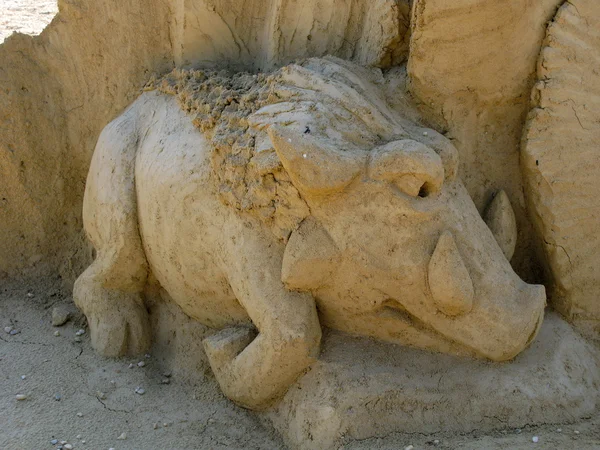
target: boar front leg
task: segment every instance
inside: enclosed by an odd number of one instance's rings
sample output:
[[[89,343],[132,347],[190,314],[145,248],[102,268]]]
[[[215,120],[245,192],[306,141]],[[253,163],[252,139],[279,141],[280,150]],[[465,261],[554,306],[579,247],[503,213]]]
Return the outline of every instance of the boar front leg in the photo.
[[[239,301],[244,306],[259,332],[254,339],[250,330],[239,329],[222,331],[204,341],[204,345],[210,364],[225,395],[241,406],[256,410],[266,408],[285,392],[294,381],[318,356],[321,334],[321,330],[314,300],[311,295],[287,291],[281,280],[281,270],[283,246],[257,231],[242,226],[236,230],[229,230],[228,236],[235,236],[226,246],[229,281]]]

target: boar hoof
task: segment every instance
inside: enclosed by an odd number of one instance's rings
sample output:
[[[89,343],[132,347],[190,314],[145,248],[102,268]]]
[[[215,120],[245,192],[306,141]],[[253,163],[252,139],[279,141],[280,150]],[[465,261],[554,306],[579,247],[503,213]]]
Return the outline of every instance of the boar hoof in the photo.
[[[142,305],[135,301],[124,301],[115,308],[106,312],[106,314],[93,314],[88,317],[92,344],[93,348],[102,355],[113,357],[127,355],[134,355],[144,353],[150,346],[150,329],[147,311]]]
[[[247,327],[238,327],[234,328],[227,328],[203,340],[203,345],[210,363],[214,370],[221,370],[229,363],[252,342],[256,335],[256,331]]]
[[[90,285],[77,282],[74,291],[74,296],[76,303],[83,311],[86,316],[90,330],[92,347],[103,356],[112,357],[122,356],[127,354],[132,355],[144,353],[150,347],[151,337],[149,319],[140,294],[136,293],[124,293],[119,291],[106,289],[94,283]]]

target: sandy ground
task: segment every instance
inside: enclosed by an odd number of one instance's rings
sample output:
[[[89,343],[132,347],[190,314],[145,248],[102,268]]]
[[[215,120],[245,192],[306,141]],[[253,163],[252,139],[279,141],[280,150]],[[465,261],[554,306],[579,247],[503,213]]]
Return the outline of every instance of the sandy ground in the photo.
[[[38,34],[47,26],[58,11],[56,0],[0,0],[0,44],[14,32],[19,32],[32,35]]]
[[[107,359],[97,356],[91,348],[88,334],[82,336],[81,342],[76,342],[75,334],[85,323],[84,318],[76,318],[60,328],[51,327],[51,314],[54,307],[62,305],[72,306],[72,299],[60,289],[58,280],[43,280],[36,283],[1,282],[0,299],[0,450],[29,450],[58,447],[50,445],[53,439],[68,441],[75,449],[132,449],[141,450],[164,449],[279,449],[283,445],[277,436],[262,426],[256,416],[234,405],[222,396],[212,377],[200,386],[183,385],[173,376],[168,384],[161,383],[165,376],[156,359],[150,354],[140,359]],[[3,330],[8,325],[19,333],[11,336]],[[26,395],[28,399],[17,401],[16,394]],[[135,392],[138,386],[146,392],[142,396]],[[128,436],[125,440],[117,439],[123,432]],[[145,367],[137,367],[141,359]],[[61,336],[53,335],[58,330]]]
[[[160,361],[152,353],[142,359],[145,367],[136,366],[140,359],[106,359],[95,354],[90,345],[88,333],[84,334],[80,343],[75,340],[76,331],[85,327],[85,319],[79,315],[60,328],[51,326],[52,308],[59,306],[73,308],[71,296],[60,288],[60,279],[23,281],[0,280],[0,450],[28,450],[59,447],[50,443],[54,439],[68,441],[75,449],[106,450],[112,447],[116,450],[259,449],[277,449],[285,447],[279,437],[254,414],[237,407],[222,396],[211,373],[205,373],[205,382],[194,385],[187,384],[175,376],[169,378],[169,384],[162,384],[165,377]],[[344,442],[341,448],[356,450],[378,449],[397,450],[412,444],[415,449],[572,449],[600,449],[600,415],[570,424],[499,430],[493,433],[449,434],[394,434],[381,438]],[[11,326],[19,333],[11,336],[3,330]],[[135,393],[136,387],[142,387],[146,392],[142,395]],[[28,397],[24,400],[16,400],[17,393]],[[126,433],[126,440],[117,439],[122,433]],[[537,444],[532,441],[534,436],[538,437]]]

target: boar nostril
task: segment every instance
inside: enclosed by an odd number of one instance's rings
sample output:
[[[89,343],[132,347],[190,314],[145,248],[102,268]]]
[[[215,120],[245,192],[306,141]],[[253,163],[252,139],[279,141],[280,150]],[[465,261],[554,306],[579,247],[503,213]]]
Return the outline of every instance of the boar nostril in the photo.
[[[428,185],[428,183],[424,183],[421,187],[418,194],[419,197],[424,198],[428,197],[430,194],[430,188]]]

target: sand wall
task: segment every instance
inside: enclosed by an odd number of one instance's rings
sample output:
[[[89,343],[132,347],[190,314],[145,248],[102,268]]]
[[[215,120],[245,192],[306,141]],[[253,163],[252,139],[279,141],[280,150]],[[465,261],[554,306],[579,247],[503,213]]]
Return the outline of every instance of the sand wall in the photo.
[[[334,2],[326,9],[316,0],[303,4],[300,17],[294,1],[264,1],[196,0],[147,1],[119,0],[60,0],[58,14],[40,36],[12,35],[0,47],[0,177],[0,274],[13,276],[26,272],[40,273],[57,270],[71,284],[91,259],[91,249],[82,234],[81,209],[86,175],[97,138],[102,128],[139,95],[141,88],[153,73],[164,73],[176,65],[222,67],[241,70],[263,70],[298,57],[333,54],[384,67],[406,60],[409,6],[405,1],[380,0],[366,4],[357,0]]]

